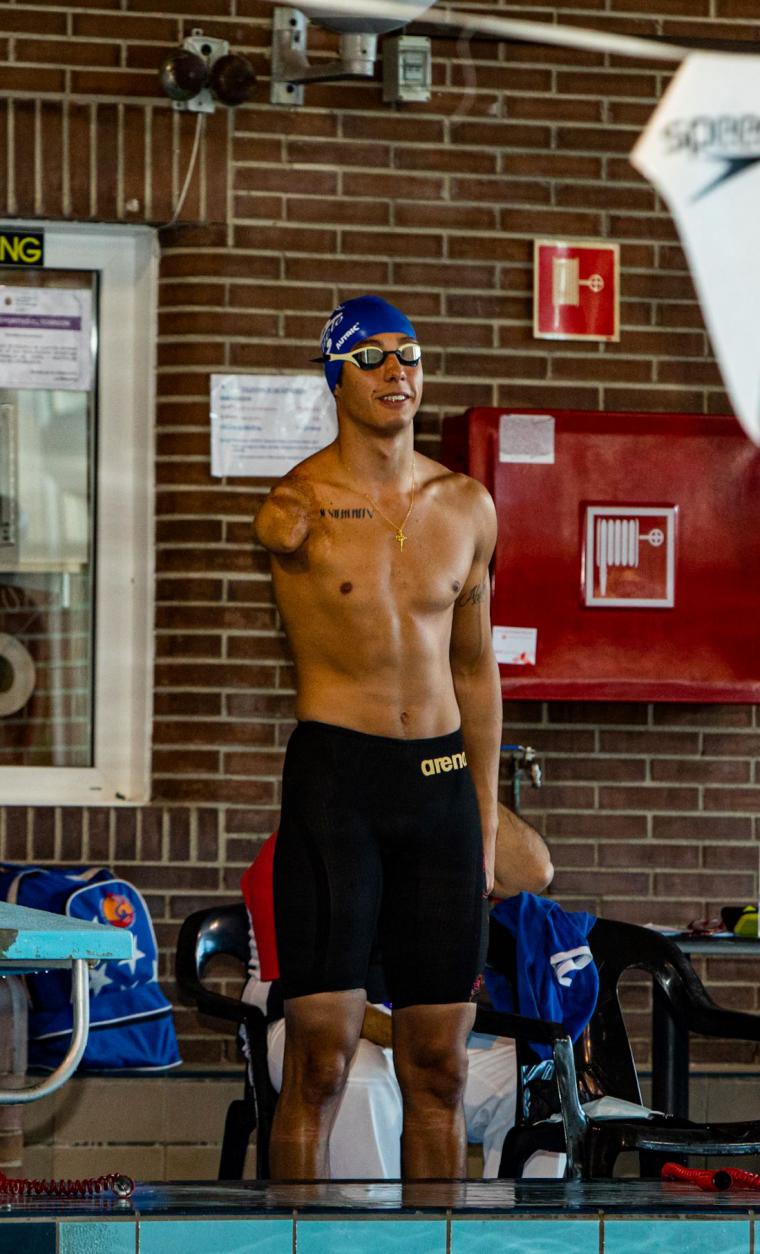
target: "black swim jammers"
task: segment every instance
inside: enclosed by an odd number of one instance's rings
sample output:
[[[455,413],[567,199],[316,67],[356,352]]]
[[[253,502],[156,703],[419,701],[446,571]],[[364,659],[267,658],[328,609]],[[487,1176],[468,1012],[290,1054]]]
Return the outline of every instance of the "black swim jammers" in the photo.
[[[281,979],[284,998],[365,987],[374,942],[378,939],[388,995],[394,1007],[468,1002],[482,968],[487,937],[482,840],[477,800],[459,731],[440,737],[412,740],[379,737],[318,722],[301,722],[289,740],[283,776],[282,814],[274,861],[275,918]]]

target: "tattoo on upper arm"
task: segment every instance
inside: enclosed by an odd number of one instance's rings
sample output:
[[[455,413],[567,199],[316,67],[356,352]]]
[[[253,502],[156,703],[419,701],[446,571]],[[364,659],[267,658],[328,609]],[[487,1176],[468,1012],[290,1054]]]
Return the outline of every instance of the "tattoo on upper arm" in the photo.
[[[482,602],[486,595],[487,582],[485,578],[480,584],[474,585],[471,589],[460,596],[455,603],[457,608],[462,608],[468,605],[476,605]]]

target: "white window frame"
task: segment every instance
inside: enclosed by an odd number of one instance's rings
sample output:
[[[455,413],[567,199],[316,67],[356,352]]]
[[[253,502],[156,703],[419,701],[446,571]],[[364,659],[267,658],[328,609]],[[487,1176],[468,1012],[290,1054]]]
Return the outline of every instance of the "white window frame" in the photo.
[[[158,244],[156,232],[146,227],[12,220],[1,225],[10,229],[45,230],[45,269],[99,270],[97,508],[94,532],[96,576],[94,672],[94,767],[88,768],[0,766],[0,805],[114,805],[139,803],[149,799],[153,676],[154,554],[154,428],[157,315]]]

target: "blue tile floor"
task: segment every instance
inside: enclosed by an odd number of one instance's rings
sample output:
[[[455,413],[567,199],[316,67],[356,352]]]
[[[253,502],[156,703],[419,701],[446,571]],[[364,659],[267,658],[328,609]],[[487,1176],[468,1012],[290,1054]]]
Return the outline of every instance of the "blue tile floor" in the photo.
[[[102,1197],[94,1201],[31,1199],[0,1206],[0,1254],[472,1254],[656,1254],[670,1246],[685,1254],[751,1254],[755,1250],[754,1207],[760,1198],[751,1193],[707,1194],[680,1184],[637,1181],[620,1181],[583,1185],[559,1182],[517,1181],[401,1184],[363,1181],[308,1185],[236,1184],[141,1185],[127,1203]]]

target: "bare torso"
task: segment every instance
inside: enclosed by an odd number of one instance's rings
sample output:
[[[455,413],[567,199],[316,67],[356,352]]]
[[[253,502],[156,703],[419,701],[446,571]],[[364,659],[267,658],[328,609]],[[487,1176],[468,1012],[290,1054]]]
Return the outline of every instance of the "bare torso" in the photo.
[[[419,454],[415,455],[416,492],[414,507],[404,529],[407,539],[401,550],[390,525],[351,482],[331,446],[297,467],[289,479],[308,514],[307,538],[292,552],[271,553],[275,595],[294,658],[297,674],[296,717],[339,725],[376,735],[415,738],[442,735],[459,727],[460,717],[449,659],[453,612],[469,574],[477,546],[480,486]],[[405,509],[401,496],[396,512],[383,508],[398,523]]]

